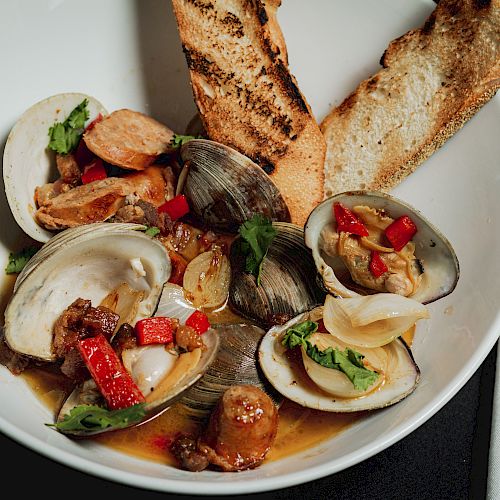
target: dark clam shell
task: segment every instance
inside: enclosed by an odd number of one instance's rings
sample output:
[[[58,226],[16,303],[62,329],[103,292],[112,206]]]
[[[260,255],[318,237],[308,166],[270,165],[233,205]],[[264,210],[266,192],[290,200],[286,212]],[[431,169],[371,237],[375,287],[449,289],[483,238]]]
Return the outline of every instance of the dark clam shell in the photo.
[[[239,314],[266,328],[270,327],[277,323],[281,323],[324,302],[325,293],[319,284],[315,264],[309,249],[305,246],[303,232],[300,227],[287,223],[273,223],[278,232],[268,250],[261,273],[260,285],[257,284],[254,276],[244,272],[244,260],[232,248],[231,257],[232,278],[229,293],[229,306]]]
[[[181,149],[181,156],[187,171],[182,189],[189,202],[191,213],[210,228],[221,231],[235,232],[240,225],[258,212],[272,221],[290,222],[290,214],[287,206],[277,187],[265,172],[247,157],[227,146],[206,139],[195,139],[184,144]]]

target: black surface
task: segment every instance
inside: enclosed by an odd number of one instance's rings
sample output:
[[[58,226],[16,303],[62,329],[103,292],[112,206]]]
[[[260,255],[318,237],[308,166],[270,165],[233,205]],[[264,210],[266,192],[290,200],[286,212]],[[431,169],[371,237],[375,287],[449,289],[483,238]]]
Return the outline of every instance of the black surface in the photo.
[[[485,499],[492,401],[495,371],[496,349],[493,349],[476,373],[451,401],[427,422],[407,437],[368,460],[334,475],[312,482],[285,489],[252,495],[242,495],[237,498],[245,499],[360,499],[367,498],[371,500],[408,499]],[[4,484],[17,478],[14,482],[23,498],[38,498],[42,492],[58,498],[72,498],[81,494],[91,498],[108,498],[152,500],[163,498],[174,498],[178,496],[125,486],[84,474],[52,461],[29,450],[0,434],[0,447],[2,459],[1,474]],[[187,494],[180,498],[192,498]]]

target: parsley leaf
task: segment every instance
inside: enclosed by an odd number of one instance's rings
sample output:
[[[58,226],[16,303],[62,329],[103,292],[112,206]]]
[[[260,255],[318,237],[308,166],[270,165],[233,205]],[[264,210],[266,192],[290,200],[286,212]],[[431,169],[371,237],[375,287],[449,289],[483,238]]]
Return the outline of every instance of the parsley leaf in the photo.
[[[57,122],[49,128],[48,134],[50,138],[48,148],[61,154],[67,154],[73,151],[77,146],[84,130],[85,123],[89,116],[89,112],[87,108],[88,100],[84,99],[78,106],[74,108],[64,122]]]
[[[157,235],[161,232],[159,228],[155,226],[149,226],[144,232],[144,234],[151,237],[155,237]]]
[[[24,267],[34,254],[38,251],[37,247],[30,246],[22,249],[18,252],[9,254],[9,260],[7,265],[5,269],[5,274],[13,274],[21,272]]]
[[[103,430],[110,427],[117,429],[123,428],[135,423],[140,422],[144,417],[146,413],[144,408],[145,404],[141,403],[127,408],[116,410],[110,410],[94,405],[80,405],[72,408],[69,414],[65,415],[62,420],[54,424],[45,424],[50,427],[54,427],[58,430],[63,431],[77,431],[90,432],[98,430]]]
[[[263,262],[267,254],[268,249],[277,233],[270,220],[260,214],[255,214],[252,218],[248,220],[240,226],[239,231],[241,238],[238,250],[245,258],[245,271],[254,275],[257,280],[257,285],[260,285],[260,278]]]
[[[287,330],[283,339],[282,344],[289,349],[299,346],[303,346],[308,356],[317,363],[327,368],[339,370],[345,374],[353,384],[355,389],[360,390],[365,390],[373,384],[377,379],[379,375],[377,372],[367,369],[362,362],[364,356],[360,353],[348,347],[343,351],[337,348],[329,347],[322,352],[317,346],[312,344],[307,340],[313,333],[317,331],[318,323],[311,321],[305,321]]]
[[[199,139],[203,137],[201,136],[196,136],[186,135],[174,134],[170,144],[173,148],[177,149],[179,148],[184,144],[194,139]]]

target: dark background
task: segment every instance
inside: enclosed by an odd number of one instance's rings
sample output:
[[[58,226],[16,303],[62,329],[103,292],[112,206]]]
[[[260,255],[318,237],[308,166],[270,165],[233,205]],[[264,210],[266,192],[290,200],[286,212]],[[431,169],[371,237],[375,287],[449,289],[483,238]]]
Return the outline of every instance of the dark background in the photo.
[[[474,375],[452,400],[428,421],[407,437],[371,458],[353,467],[316,481],[284,489],[259,494],[236,496],[242,499],[333,499],[337,500],[363,498],[374,500],[407,499],[427,500],[464,499],[470,498],[474,500],[485,498],[486,493],[488,457],[496,357],[495,347]],[[44,495],[61,498],[103,498],[110,497],[123,499],[158,500],[162,498],[217,498],[185,496],[162,493],[126,486],[81,473],[37,454],[0,434],[0,447],[2,459],[3,497],[9,484],[14,486],[23,498],[48,498]]]

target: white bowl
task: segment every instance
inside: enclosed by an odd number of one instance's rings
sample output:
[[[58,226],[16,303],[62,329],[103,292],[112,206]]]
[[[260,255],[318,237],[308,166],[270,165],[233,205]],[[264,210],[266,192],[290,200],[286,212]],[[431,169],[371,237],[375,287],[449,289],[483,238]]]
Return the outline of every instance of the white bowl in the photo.
[[[499,131],[500,99],[499,95],[392,193],[413,205],[441,229],[454,246],[461,264],[461,278],[453,294],[430,305],[431,319],[418,325],[413,352],[423,374],[418,390],[397,405],[372,414],[338,436],[304,452],[235,475],[209,471],[195,474],[124,455],[94,443],[72,441],[43,425],[52,418],[49,411],[22,381],[0,366],[0,431],[46,456],[88,473],[130,485],[163,491],[220,495],[265,491],[298,484],[331,474],[364,460],[406,436],[439,410],[469,379],[496,342],[500,328],[499,306],[500,302],[500,220]],[[3,2],[0,6],[0,46],[10,48],[1,52],[2,69],[0,135],[4,140],[13,124],[28,106],[52,94],[73,91],[93,95],[110,110],[127,107],[149,113],[181,133],[195,111],[187,73],[169,1],[162,0],[146,2],[115,0],[85,2],[57,0],[33,2]],[[288,46],[291,67],[318,120],[323,118],[332,104],[338,104],[361,80],[374,72],[388,41],[421,24],[435,6],[431,0],[367,2],[363,0],[317,0],[313,3],[288,0],[281,8],[279,16]],[[0,199],[0,260],[5,263],[9,250],[19,243],[20,235],[3,195]],[[83,41],[80,49],[73,43],[61,45],[61,40],[74,40],[76,32]]]

